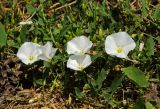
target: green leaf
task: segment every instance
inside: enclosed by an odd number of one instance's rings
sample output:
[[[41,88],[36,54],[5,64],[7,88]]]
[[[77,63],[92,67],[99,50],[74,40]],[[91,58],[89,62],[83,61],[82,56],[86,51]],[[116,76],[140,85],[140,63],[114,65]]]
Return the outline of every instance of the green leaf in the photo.
[[[66,57],[63,56],[65,55],[59,55],[61,54],[54,56],[53,60],[52,61],[52,65],[57,64],[59,61],[64,62],[66,61]]]
[[[153,14],[153,18],[157,20],[159,20],[160,18],[160,7],[156,6],[158,7],[156,8],[154,13]]]
[[[46,25],[44,23],[44,22],[42,18],[38,18],[38,23],[42,26]]]
[[[102,86],[103,81],[105,80],[107,75],[109,72],[106,72],[103,68],[99,74],[98,73],[98,78],[96,80],[96,84],[98,87],[99,90]]]
[[[94,90],[98,91],[102,86],[103,81],[105,80],[109,72],[104,70],[103,68],[99,73],[97,79],[96,80],[92,80],[91,83],[94,89]]]
[[[147,0],[141,0],[142,8],[141,9],[142,13],[142,17],[147,17],[148,13],[148,10],[149,8]]]
[[[7,40],[7,45],[8,45],[15,48],[19,48],[19,44],[16,42],[14,41],[16,40],[10,39]]]
[[[44,67],[49,68],[51,68],[51,64],[49,62],[45,61],[43,61],[43,63]]]
[[[102,11],[99,11],[102,16],[106,17],[107,15],[106,11],[106,7],[104,6],[100,6],[100,10]]]
[[[75,92],[76,96],[78,99],[82,99],[84,97],[84,93],[83,93],[78,89],[80,88],[75,87]]]
[[[46,3],[46,0],[39,0],[42,5],[45,1]]]
[[[144,107],[144,100],[143,99],[139,99],[134,105],[132,109],[144,109],[145,105]]]
[[[123,2],[123,7],[127,14],[131,14],[130,5],[130,0],[127,0]]]
[[[25,24],[24,26],[22,26],[20,34],[20,38],[22,43],[26,41],[27,40],[26,35],[27,29]]]
[[[7,41],[7,35],[5,31],[4,27],[0,21],[0,46],[5,46]]]
[[[156,67],[156,73],[158,74],[159,82],[160,80],[160,65],[157,64]]]
[[[35,83],[38,85],[43,85],[43,81],[45,80],[42,79],[39,79],[35,80]]]
[[[105,101],[108,102],[110,101],[113,95],[116,91],[121,83],[122,83],[123,79],[125,76],[126,75],[122,74],[120,76],[115,78],[112,83],[108,90],[104,91],[106,92],[104,95]],[[109,92],[111,93],[108,93]]]
[[[33,14],[37,9],[31,5],[29,4],[26,5],[27,11],[29,14]]]
[[[135,67],[126,67],[128,68],[123,68],[122,70],[129,79],[130,79],[140,87],[148,87],[148,82],[143,72]]]
[[[149,36],[149,37],[146,42],[146,55],[149,57],[153,55],[154,55],[154,48],[155,44],[152,36]]]
[[[123,73],[122,75],[119,76],[121,77],[116,77],[113,81],[110,87],[110,90],[113,94],[117,89],[118,87],[121,83],[124,77]]]
[[[59,1],[63,6],[66,2],[66,0],[59,0]]]
[[[145,105],[146,109],[155,109],[155,108],[150,102],[146,102]]]
[[[72,28],[72,24],[64,26],[62,30],[60,32],[60,36],[61,36],[65,35],[68,30]]]

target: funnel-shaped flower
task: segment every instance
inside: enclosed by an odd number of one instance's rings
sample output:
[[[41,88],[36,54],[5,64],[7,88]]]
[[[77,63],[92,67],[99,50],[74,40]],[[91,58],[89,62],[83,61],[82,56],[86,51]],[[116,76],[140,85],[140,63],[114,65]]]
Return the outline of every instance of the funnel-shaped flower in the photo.
[[[115,33],[110,35],[106,37],[105,44],[105,50],[108,54],[118,56],[116,57],[124,58],[128,58],[128,56],[127,56],[129,52],[130,51],[134,49],[136,45],[133,39],[125,32],[117,32],[119,33]]]
[[[80,55],[85,54],[89,49],[90,51],[90,47],[91,48],[93,44],[87,37],[83,36],[78,36],[80,37],[77,37],[73,39],[67,43],[67,53],[69,54],[73,54],[77,55],[82,54]]]
[[[57,48],[53,48],[52,45],[52,43],[51,42],[47,42],[45,45],[40,47],[42,51],[42,54],[38,57],[41,59],[47,61],[51,60],[52,58],[55,54],[57,50]]]
[[[39,48],[41,46],[37,44],[32,42],[24,42],[26,43],[22,44],[22,46],[18,49],[17,56],[22,62],[28,65],[29,64],[31,64],[39,60],[39,55],[43,53],[42,52]]]
[[[92,63],[91,58],[89,55],[74,55],[70,56],[67,62],[67,68],[69,68],[77,71],[81,71],[85,68],[87,67]]]

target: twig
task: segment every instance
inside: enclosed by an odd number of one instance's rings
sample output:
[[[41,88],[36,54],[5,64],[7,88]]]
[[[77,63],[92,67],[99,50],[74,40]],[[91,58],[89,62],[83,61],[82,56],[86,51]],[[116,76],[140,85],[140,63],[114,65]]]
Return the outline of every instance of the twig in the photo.
[[[158,83],[160,81],[157,79],[149,79],[149,82],[153,82]]]
[[[78,1],[76,0],[68,4],[66,4],[62,6],[55,9],[53,10],[56,11],[66,7],[70,6],[76,3]]]
[[[12,53],[6,52],[3,53],[5,54],[15,56],[17,55]]]
[[[84,101],[85,104],[93,106],[102,108],[107,107],[99,103],[91,103],[87,101]]]
[[[55,7],[61,3],[56,3],[54,4],[49,8],[51,9]]]
[[[133,60],[128,57],[126,58],[125,59],[132,62],[136,64],[139,64],[140,62],[136,60]]]

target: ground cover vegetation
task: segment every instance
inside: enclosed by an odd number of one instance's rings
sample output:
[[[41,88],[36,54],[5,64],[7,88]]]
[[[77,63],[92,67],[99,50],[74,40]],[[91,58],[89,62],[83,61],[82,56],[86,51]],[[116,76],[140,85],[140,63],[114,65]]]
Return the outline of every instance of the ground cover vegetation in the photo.
[[[159,86],[160,79],[160,1],[156,0],[78,0],[1,0],[0,3],[0,108],[5,109],[17,108],[22,109],[70,109],[81,108],[86,109],[90,108],[101,109],[160,109],[160,84]]]

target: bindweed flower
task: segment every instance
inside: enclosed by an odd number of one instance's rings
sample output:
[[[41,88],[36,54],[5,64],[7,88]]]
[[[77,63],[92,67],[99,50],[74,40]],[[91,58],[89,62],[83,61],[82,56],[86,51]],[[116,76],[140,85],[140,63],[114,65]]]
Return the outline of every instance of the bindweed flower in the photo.
[[[38,57],[42,60],[48,61],[52,59],[52,58],[55,54],[57,50],[57,48],[53,48],[52,45],[52,43],[51,42],[47,42],[45,45],[40,47],[42,51],[42,54]]]
[[[67,53],[70,54],[80,55],[81,53],[81,55],[87,53],[85,52],[89,51],[93,44],[87,37],[83,36],[78,36],[80,37],[77,37],[73,39],[67,43]]]
[[[128,58],[128,53],[136,47],[136,45],[133,39],[125,32],[117,32],[119,33],[115,33],[110,35],[106,37],[105,44],[105,50],[108,54],[116,56],[122,58]]]
[[[69,68],[77,71],[81,71],[85,68],[87,67],[92,63],[90,55],[71,55],[68,60],[67,63],[67,68]]]
[[[40,58],[39,57],[41,53],[42,55],[42,50],[39,49],[40,45],[37,44],[32,42],[24,42],[26,43],[22,44],[22,46],[18,49],[17,56],[22,62],[26,64],[26,65],[31,64],[39,60]]]

